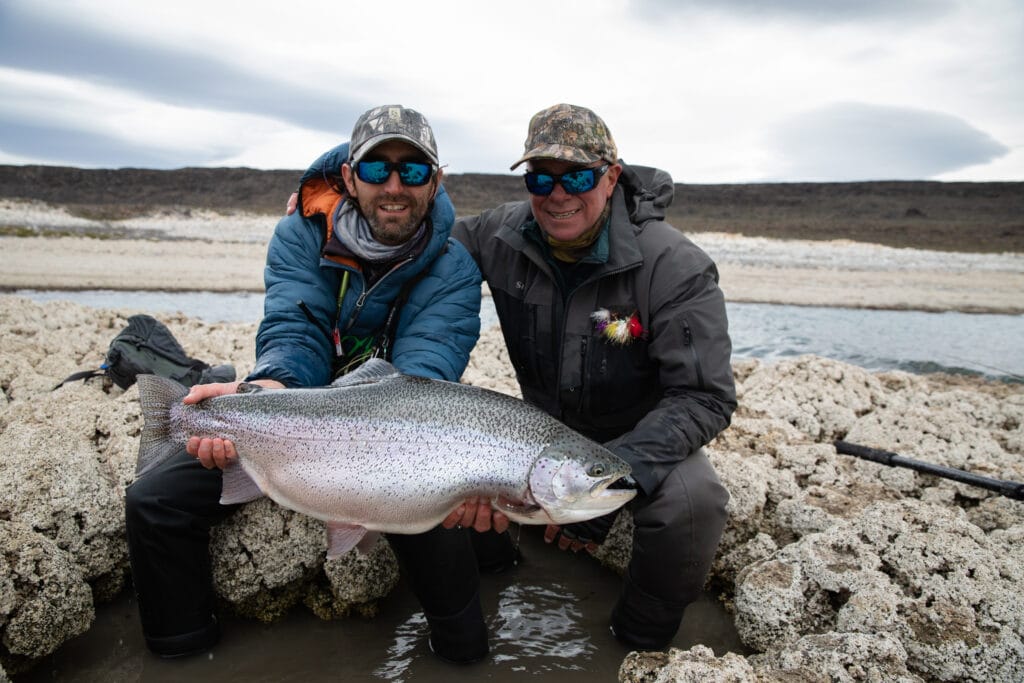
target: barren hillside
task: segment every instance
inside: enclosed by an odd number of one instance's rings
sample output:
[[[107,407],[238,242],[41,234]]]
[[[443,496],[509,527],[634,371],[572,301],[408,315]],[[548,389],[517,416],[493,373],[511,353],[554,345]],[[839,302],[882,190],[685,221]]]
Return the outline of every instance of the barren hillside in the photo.
[[[667,217],[679,229],[692,232],[726,232],[765,237],[820,240],[843,239],[894,246],[983,253],[1024,252],[1024,182],[960,183],[886,181],[851,183],[798,183],[721,185],[675,184],[675,199]],[[278,215],[302,172],[297,170],[262,171],[244,168],[188,168],[166,171],[142,169],[84,169],[60,167],[0,165],[0,198],[37,200],[66,207],[77,215],[105,219],[122,218],[162,208],[206,208],[226,212],[242,209]],[[454,174],[446,176],[445,184],[461,216],[503,203],[527,197],[519,175]],[[13,226],[0,226],[0,233],[13,231]]]

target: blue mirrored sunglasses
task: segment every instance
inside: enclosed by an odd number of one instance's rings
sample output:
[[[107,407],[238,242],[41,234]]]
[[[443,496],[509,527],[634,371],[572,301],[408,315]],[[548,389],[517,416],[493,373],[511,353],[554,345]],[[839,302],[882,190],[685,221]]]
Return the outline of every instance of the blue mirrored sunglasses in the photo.
[[[533,195],[545,196],[552,193],[556,183],[561,184],[567,194],[579,194],[593,190],[599,180],[609,169],[610,165],[606,164],[598,168],[587,168],[573,171],[560,175],[536,172],[526,172],[525,181],[528,191]]]
[[[385,184],[393,171],[397,171],[401,184],[408,186],[422,186],[428,183],[436,170],[432,164],[421,162],[360,161],[356,165],[355,171],[358,178],[364,182],[372,184]]]

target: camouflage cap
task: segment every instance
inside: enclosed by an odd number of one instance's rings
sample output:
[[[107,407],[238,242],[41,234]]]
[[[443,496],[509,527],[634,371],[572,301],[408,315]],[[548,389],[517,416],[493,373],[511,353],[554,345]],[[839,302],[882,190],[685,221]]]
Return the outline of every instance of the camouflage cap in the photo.
[[[617,163],[618,157],[616,145],[609,130],[601,118],[588,108],[567,104],[557,104],[534,115],[530,122],[524,155],[510,167],[510,171],[529,159],[542,158],[558,159],[581,164],[590,164],[602,159],[611,163]]]
[[[398,105],[384,105],[370,109],[359,117],[353,129],[350,145],[349,162],[354,164],[361,160],[365,154],[378,145],[388,140],[397,139],[405,141],[422,151],[432,164],[439,165],[436,143],[430,125],[424,116],[415,110]]]

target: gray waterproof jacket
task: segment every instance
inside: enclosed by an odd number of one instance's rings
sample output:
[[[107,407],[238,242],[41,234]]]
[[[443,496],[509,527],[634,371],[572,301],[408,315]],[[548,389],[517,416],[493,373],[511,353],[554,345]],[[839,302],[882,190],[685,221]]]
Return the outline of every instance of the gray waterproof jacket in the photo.
[[[633,476],[645,492],[651,493],[677,464],[727,427],[737,402],[730,362],[731,348],[723,293],[718,286],[718,270],[708,255],[663,219],[673,196],[672,178],[662,170],[625,165],[612,199],[607,261],[596,267],[585,280],[563,296],[559,278],[543,247],[528,237],[525,226],[534,219],[529,201],[505,204],[480,215],[456,221],[452,234],[470,250],[489,286],[524,399],[591,438],[607,444],[633,467]],[[601,308],[624,318],[637,312],[644,335],[619,346],[601,335],[590,315]]]

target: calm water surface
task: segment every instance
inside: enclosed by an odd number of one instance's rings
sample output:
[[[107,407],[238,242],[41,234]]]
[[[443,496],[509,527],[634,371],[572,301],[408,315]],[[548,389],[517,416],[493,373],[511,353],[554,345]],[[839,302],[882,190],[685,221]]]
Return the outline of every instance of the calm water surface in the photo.
[[[563,552],[542,542],[542,527],[524,527],[520,539],[525,561],[509,573],[482,577],[481,597],[491,636],[491,654],[487,660],[467,667],[444,664],[428,651],[426,622],[413,596],[402,583],[382,601],[380,615],[369,621],[358,617],[324,622],[298,605],[281,621],[267,625],[251,620],[224,618],[224,639],[211,653],[179,660],[162,660],[147,653],[142,639],[134,600],[128,590],[114,603],[100,607],[93,627],[23,675],[12,677],[13,683],[138,681],[148,683],[190,681],[303,682],[334,680],[449,683],[457,681],[522,681],[525,674],[531,681],[614,681],[626,651],[608,632],[608,618],[619,590],[620,578],[591,558]],[[672,646],[687,649],[700,643],[712,648],[720,656],[728,652],[746,653],[723,606],[706,596],[689,607]]]
[[[767,362],[809,353],[847,362],[871,370],[902,370],[915,373],[942,372],[966,373],[1013,381],[1024,381],[1024,315],[941,313],[844,308],[730,303],[728,307],[734,358],[760,358]],[[256,322],[262,317],[263,293],[87,291],[53,291],[21,290],[14,293],[39,301],[62,299],[94,307],[131,309],[136,312],[180,312],[210,322]],[[484,328],[498,322],[490,298],[485,298],[481,316]]]

